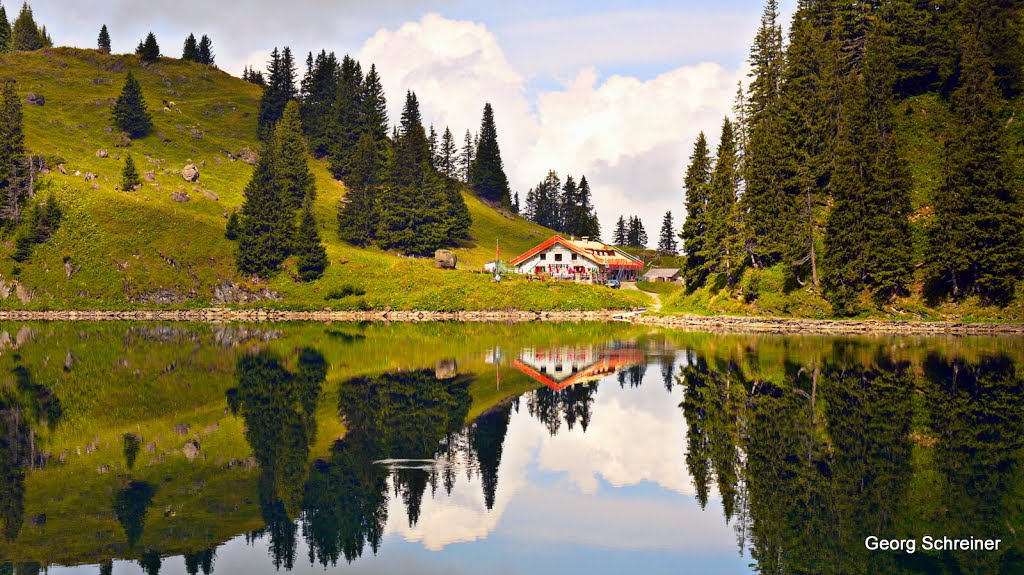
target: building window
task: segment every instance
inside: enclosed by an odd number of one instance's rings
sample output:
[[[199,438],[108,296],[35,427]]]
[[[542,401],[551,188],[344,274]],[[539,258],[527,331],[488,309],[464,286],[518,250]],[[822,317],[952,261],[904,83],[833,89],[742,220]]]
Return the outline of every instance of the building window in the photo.
[[[577,259],[578,254],[574,253],[572,254],[571,255],[571,260],[576,261]]]
[[[546,260],[546,255],[547,254],[544,253],[540,254],[540,260]]]
[[[555,261],[558,262],[562,261],[562,254],[555,254]]]

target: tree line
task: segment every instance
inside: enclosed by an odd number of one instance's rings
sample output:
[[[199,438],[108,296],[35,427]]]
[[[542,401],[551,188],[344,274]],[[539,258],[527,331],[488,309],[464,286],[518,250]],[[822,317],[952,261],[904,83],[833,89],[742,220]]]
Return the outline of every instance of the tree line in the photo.
[[[17,51],[29,51],[52,47],[53,42],[45,27],[36,24],[31,7],[25,2],[22,6],[13,24],[9,20],[4,6],[0,3],[0,52]]]
[[[346,55],[339,61],[333,53],[308,54],[302,80],[296,85],[297,69],[291,49],[273,50],[265,75],[246,67],[246,80],[265,86],[258,112],[258,133],[265,140],[289,102],[297,102],[303,133],[313,156],[326,159],[332,175],[345,183],[347,192],[338,207],[339,238],[358,246],[375,245],[412,254],[426,254],[469,238],[470,214],[461,193],[461,184],[469,184],[480,198],[495,205],[511,206],[510,192],[500,153],[493,109],[486,103],[478,136],[472,139],[468,132],[463,154],[459,156],[453,135],[447,126],[440,138],[432,125],[429,132],[424,128],[418,97],[412,92],[407,93],[399,125],[390,130],[385,95],[375,64],[364,74],[361,63]]]
[[[1024,220],[1008,152],[1008,99],[1019,95],[1024,84],[1021,8],[992,0],[962,0],[946,3],[893,0],[851,4],[831,0],[799,3],[785,43],[775,0],[768,0],[751,52],[751,83],[737,95],[736,120],[725,120],[714,160],[702,133],[696,142],[685,177],[687,219],[681,234],[687,261],[687,281],[691,290],[706,285],[713,274],[721,274],[729,287],[736,284],[744,268],[782,267],[790,285],[809,284],[821,290],[838,313],[852,313],[864,296],[880,303],[915,290],[915,269],[920,267],[924,294],[931,299],[977,295],[986,303],[1005,304],[1012,297],[1024,260]],[[953,119],[945,135],[942,182],[924,210],[911,214],[912,182],[904,143],[895,129],[897,105],[902,99],[927,92],[937,93],[949,106]],[[924,233],[917,249],[911,219]]]
[[[556,171],[551,170],[544,179],[528,191],[522,213],[529,220],[542,226],[550,228],[560,233],[578,237],[589,237],[595,239],[600,238],[600,225],[592,203],[590,186],[585,176],[581,176],[578,185],[571,175],[567,176],[563,185]]]

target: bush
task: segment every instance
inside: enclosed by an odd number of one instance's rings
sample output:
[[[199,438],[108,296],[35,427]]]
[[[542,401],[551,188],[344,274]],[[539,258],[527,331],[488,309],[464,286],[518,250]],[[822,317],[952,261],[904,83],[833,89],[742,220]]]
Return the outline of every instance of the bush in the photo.
[[[349,285],[345,285],[340,288],[329,291],[325,296],[324,300],[336,300],[343,299],[350,296],[360,296],[365,295],[366,291],[362,288]]]

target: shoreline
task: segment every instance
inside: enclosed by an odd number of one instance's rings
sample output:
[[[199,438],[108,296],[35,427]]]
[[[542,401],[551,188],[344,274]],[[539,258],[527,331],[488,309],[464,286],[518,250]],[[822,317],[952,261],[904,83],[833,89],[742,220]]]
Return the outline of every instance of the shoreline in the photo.
[[[521,323],[538,321],[559,322],[613,321],[693,331],[737,333],[809,334],[816,335],[1024,335],[1024,323],[979,323],[940,321],[865,320],[815,319],[744,316],[652,316],[628,310],[564,311],[553,310],[536,312],[523,310],[442,312],[406,310],[366,311],[287,311],[260,309],[244,310],[220,308],[192,310],[153,310],[119,311],[84,310],[60,311],[24,311],[0,310],[0,321],[22,322],[27,321],[61,322],[88,321],[234,322],[492,322]]]

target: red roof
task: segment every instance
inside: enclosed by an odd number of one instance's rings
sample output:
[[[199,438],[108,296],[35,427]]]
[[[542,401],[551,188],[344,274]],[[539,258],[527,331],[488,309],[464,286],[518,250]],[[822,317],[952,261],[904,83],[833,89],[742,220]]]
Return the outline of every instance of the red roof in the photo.
[[[612,375],[622,369],[642,362],[644,358],[642,351],[631,349],[613,351],[603,356],[600,360],[560,382],[557,382],[520,360],[513,360],[512,364],[514,368],[554,390],[558,391],[579,383],[585,383],[605,376]]]
[[[643,263],[639,260],[612,247],[600,244],[603,249],[598,250],[579,246],[574,241],[568,240],[560,236],[556,235],[537,246],[510,261],[510,265],[517,266],[532,257],[556,244],[560,244],[570,250],[581,255],[603,267],[627,269],[643,269]]]

